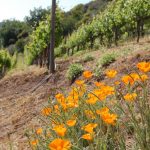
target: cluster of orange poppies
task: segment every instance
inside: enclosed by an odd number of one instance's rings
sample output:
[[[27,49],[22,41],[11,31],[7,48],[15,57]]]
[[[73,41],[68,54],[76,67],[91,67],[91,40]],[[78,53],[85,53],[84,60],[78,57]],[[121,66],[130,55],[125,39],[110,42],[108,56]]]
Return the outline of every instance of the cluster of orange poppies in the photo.
[[[41,112],[43,116],[47,116],[48,119],[51,120],[51,125],[50,132],[47,132],[48,137],[52,137],[48,146],[50,150],[66,150],[70,149],[72,145],[69,139],[69,135],[66,135],[68,131],[68,128],[81,128],[82,132],[84,131],[87,133],[81,135],[80,138],[88,141],[92,141],[94,137],[94,130],[99,127],[99,122],[96,120],[100,120],[107,125],[114,126],[116,123],[118,118],[117,114],[112,112],[106,105],[106,102],[103,106],[98,104],[105,102],[108,98],[115,97],[115,86],[109,86],[104,83],[100,82],[94,82],[94,89],[91,91],[89,91],[87,85],[85,84],[87,80],[93,77],[93,73],[89,71],[85,71],[83,74],[84,80],[76,80],[76,86],[72,88],[68,95],[66,97],[63,93],[58,93],[55,97],[55,104],[50,104],[53,106],[43,108]],[[142,74],[138,73],[133,73],[123,76],[120,81],[115,81],[113,85],[117,85],[121,82],[127,85],[132,86],[136,82],[144,82],[149,79],[147,74],[150,70],[150,62],[141,62],[137,64],[138,69],[142,72]],[[136,100],[137,96],[136,92],[131,92],[124,94],[122,99],[128,102]],[[108,78],[114,78],[117,74],[117,70],[107,70],[105,73]],[[84,119],[88,118],[85,125],[79,125],[78,118],[81,114]],[[36,130],[36,134],[39,135],[43,133],[42,127]],[[34,146],[38,144],[37,138],[30,143]],[[92,123],[87,122],[89,119]],[[65,135],[68,138],[65,139]]]

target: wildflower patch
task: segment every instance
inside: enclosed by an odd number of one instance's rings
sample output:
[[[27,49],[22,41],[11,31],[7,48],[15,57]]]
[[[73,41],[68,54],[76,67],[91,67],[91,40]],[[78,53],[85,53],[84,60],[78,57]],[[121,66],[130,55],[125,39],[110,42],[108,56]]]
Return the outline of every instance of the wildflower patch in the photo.
[[[148,84],[150,67],[150,62],[140,62],[137,64],[138,72],[134,72],[120,77],[120,79],[109,85],[103,82],[95,82],[91,85],[86,84],[86,81],[92,79],[93,73],[89,71],[83,72],[84,80],[78,80],[75,82],[75,86],[73,86],[68,94],[59,93],[55,96],[55,100],[46,107],[42,109],[41,113],[43,121],[47,122],[47,125],[37,129],[29,134],[29,138],[32,149],[39,149],[44,150],[48,149],[53,150],[81,150],[85,149],[94,150],[101,150],[110,148],[115,149],[126,149],[126,138],[130,132],[132,135],[134,141],[133,146],[134,149],[148,150],[150,146],[150,136],[149,132],[150,128],[149,119],[150,109],[148,91]],[[118,72],[115,70],[106,70],[107,78],[111,79],[116,77]],[[121,84],[120,83],[124,85],[123,88],[117,85]],[[87,90],[90,88],[87,86],[92,86],[92,90]],[[134,128],[131,132],[131,125]]]

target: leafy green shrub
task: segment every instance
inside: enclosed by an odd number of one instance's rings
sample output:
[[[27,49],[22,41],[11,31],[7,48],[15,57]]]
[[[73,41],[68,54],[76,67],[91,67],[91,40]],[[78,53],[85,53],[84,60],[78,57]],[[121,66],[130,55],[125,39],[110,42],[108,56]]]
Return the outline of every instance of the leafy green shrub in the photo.
[[[25,60],[27,65],[31,65],[38,56],[47,48],[50,43],[50,34],[51,30],[50,25],[51,20],[49,16],[46,17],[48,18],[44,21],[42,21],[40,22],[38,27],[32,33],[29,37],[29,41],[27,45],[25,46],[24,50]],[[57,11],[56,14],[56,23],[55,38],[56,36],[55,46],[57,47],[60,43],[62,39],[61,33],[62,27],[60,26],[60,22],[59,11]]]
[[[6,50],[0,50],[0,72],[3,74],[6,70],[6,69],[11,67],[11,58],[9,54]]]
[[[94,57],[90,55],[86,55],[83,59],[84,63],[85,62],[93,61],[94,59]]]
[[[81,64],[73,63],[75,64],[71,64],[68,69],[67,74],[67,78],[71,81],[73,82],[74,80],[74,78],[75,80],[77,76],[81,74],[83,70],[83,66]]]
[[[108,66],[110,64],[116,60],[117,55],[114,53],[108,53],[104,55],[103,56],[103,57],[99,59],[98,63],[101,65],[102,65],[102,67]]]
[[[98,78],[102,79],[102,78],[104,74],[104,72],[103,74],[104,70],[101,65],[97,65],[95,69],[94,70],[94,76],[96,76]]]

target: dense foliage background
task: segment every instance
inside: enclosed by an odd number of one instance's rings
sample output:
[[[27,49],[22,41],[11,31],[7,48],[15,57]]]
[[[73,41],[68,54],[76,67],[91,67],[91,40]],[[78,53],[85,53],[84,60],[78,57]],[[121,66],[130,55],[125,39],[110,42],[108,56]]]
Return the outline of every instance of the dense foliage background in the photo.
[[[71,55],[76,52],[81,50],[88,49],[97,49],[101,46],[107,46],[109,47],[114,44],[116,45],[123,40],[136,37],[138,43],[141,36],[149,33],[150,23],[150,5],[149,0],[96,0],[84,5],[80,4],[69,11],[65,12],[58,7],[57,6],[56,19],[56,35],[55,56],[61,56],[65,54]],[[10,54],[10,59],[13,58],[13,62],[17,62],[17,53],[21,53],[25,63],[30,65],[34,63],[42,65],[42,66],[47,64],[47,52],[49,48],[50,42],[50,12],[50,8],[45,9],[41,8],[35,8],[30,11],[30,15],[25,17],[23,22],[15,20],[5,20],[0,23],[0,48]],[[2,61],[0,66],[3,66]]]

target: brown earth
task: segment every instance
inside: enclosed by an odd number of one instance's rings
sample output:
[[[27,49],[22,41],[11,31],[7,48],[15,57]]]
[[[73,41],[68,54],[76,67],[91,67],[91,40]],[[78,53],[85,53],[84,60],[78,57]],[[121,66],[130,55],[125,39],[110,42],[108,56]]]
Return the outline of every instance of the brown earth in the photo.
[[[88,53],[95,57],[95,61],[84,63],[81,59],[81,57],[74,57],[76,56],[71,57],[67,60],[57,60],[57,70],[55,74],[51,76],[49,80],[45,82],[39,87],[36,90],[32,91],[40,82],[47,77],[48,73],[46,69],[39,68],[35,66],[28,67],[27,69],[7,75],[2,79],[0,81],[0,150],[7,150],[11,148],[11,147],[15,150],[26,150],[30,149],[28,145],[28,141],[24,134],[27,129],[39,126],[38,118],[40,111],[43,106],[47,104],[47,102],[49,95],[53,95],[60,90],[68,90],[70,86],[69,82],[65,77],[67,69],[70,64],[75,61],[80,61],[83,65],[85,70],[94,70],[98,58],[104,53],[100,51],[95,51]],[[132,50],[128,56],[124,55],[115,62],[111,64],[107,67],[116,69],[119,73],[118,78],[123,74],[134,69],[138,61],[150,61],[150,44],[149,40],[144,40],[138,44],[131,42],[126,45],[121,46],[108,49],[108,51],[119,51],[126,48],[131,48]],[[93,80],[98,79],[94,77]],[[103,79],[107,82],[106,78]]]
[[[29,149],[26,145],[26,140],[27,140],[24,134],[27,128],[30,128],[34,126],[39,126],[38,123],[38,119],[37,117],[43,105],[46,105],[49,95],[56,92],[60,87],[69,87],[68,81],[66,80],[65,82],[63,74],[63,70],[59,69],[60,72],[56,73],[55,75],[50,78],[50,80],[42,85],[37,89],[33,92],[32,91],[47,75],[47,70],[38,68],[39,67],[31,66],[33,67],[29,67],[29,70],[22,72],[17,74],[17,73],[5,78],[0,81],[0,150],[8,150],[9,148],[9,144],[11,144],[14,150],[22,150]],[[61,82],[57,82],[60,81],[61,79]]]

